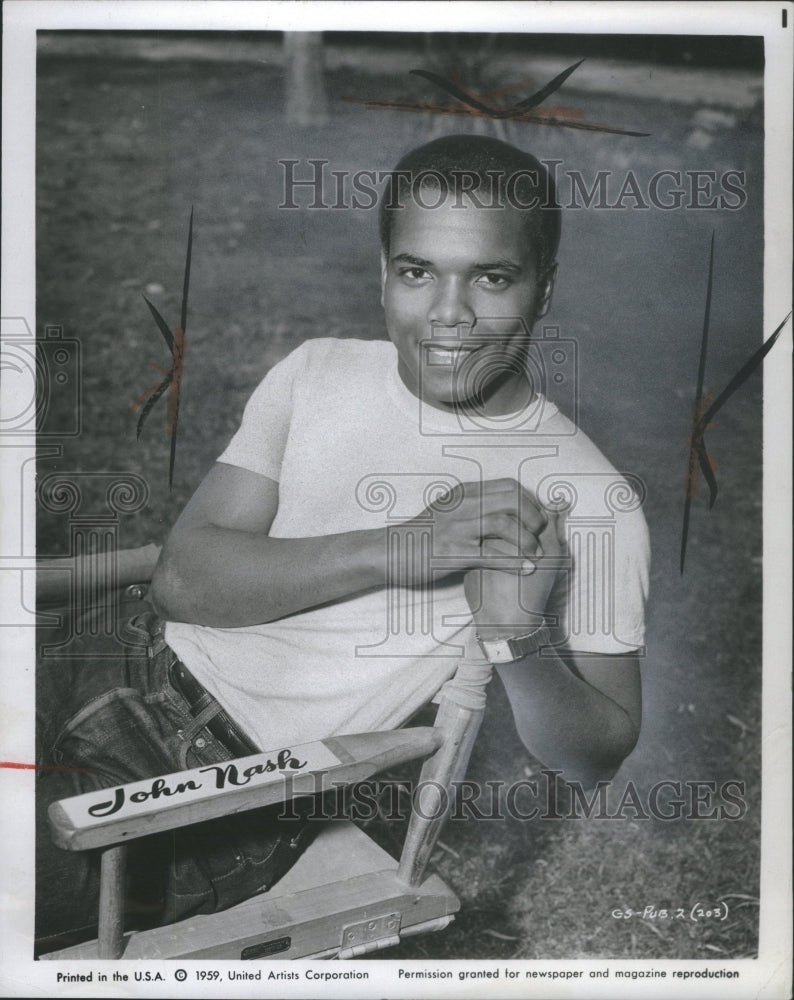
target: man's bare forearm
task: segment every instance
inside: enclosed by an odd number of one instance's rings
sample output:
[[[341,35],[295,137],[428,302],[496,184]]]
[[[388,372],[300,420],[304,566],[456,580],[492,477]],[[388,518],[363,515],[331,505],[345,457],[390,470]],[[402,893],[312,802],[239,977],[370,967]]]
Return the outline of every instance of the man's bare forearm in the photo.
[[[415,564],[396,570],[387,559],[387,527],[300,538],[271,537],[270,531],[279,507],[278,482],[241,468],[218,462],[208,473],[175,525],[153,577],[152,598],[159,613],[170,620],[230,628],[266,623],[393,582],[403,586],[427,585],[434,578],[434,568]],[[518,484],[510,479],[459,485],[460,498],[454,508],[444,502],[437,508],[432,504],[402,527],[423,532],[432,519],[434,554],[465,560],[465,566],[505,564],[504,546],[514,536],[516,522],[505,513],[514,508]],[[483,531],[491,541],[487,547],[482,542]],[[387,561],[395,578],[387,578]],[[523,530],[530,531],[533,523],[530,519]],[[522,558],[513,558],[517,569]]]
[[[548,766],[563,769],[563,777],[591,784],[601,779],[610,778],[633,748],[638,737],[638,723],[615,701],[576,675],[558,656],[534,653],[514,663],[498,665],[497,669],[509,697],[519,735],[530,752]]]
[[[152,601],[160,614],[170,620],[230,628],[265,623],[384,584],[386,544],[383,530],[357,531],[309,538],[274,538],[265,534],[203,524],[171,538],[165,548],[152,580]]]

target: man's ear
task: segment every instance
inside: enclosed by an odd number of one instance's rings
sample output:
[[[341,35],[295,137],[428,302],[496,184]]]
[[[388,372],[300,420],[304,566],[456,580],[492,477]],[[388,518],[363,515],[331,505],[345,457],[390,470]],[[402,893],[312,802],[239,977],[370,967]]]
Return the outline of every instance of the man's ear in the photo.
[[[547,313],[550,306],[554,284],[557,273],[557,263],[553,262],[539,277],[538,298],[538,305],[535,316],[536,319],[543,317]]]
[[[384,250],[382,249],[380,254],[381,268],[381,307],[385,305],[384,301],[385,297],[385,288],[387,276],[387,271],[388,263],[387,256]]]

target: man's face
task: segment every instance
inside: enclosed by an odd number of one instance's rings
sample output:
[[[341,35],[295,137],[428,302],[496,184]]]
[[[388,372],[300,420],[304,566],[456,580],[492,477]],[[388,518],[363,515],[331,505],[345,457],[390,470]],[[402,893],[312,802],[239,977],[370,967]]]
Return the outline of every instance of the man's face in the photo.
[[[537,276],[534,247],[521,210],[509,205],[492,210],[470,205],[454,209],[450,199],[438,209],[423,209],[410,198],[404,208],[394,214],[388,259],[383,259],[382,296],[388,334],[398,350],[398,370],[405,387],[425,402],[440,409],[471,408],[494,416],[518,410],[531,401],[532,392],[524,372],[529,333],[534,321],[548,309],[554,275]]]

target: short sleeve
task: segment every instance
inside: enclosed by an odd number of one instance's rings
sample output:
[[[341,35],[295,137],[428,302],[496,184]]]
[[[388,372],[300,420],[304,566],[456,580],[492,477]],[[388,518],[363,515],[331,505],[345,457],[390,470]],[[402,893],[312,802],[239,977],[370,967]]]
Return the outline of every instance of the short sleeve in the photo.
[[[278,481],[291,423],[295,387],[304,363],[304,351],[300,346],[271,369],[253,393],[246,405],[240,427],[225,450],[218,458],[219,462],[240,467]]]
[[[647,525],[641,509],[614,514],[612,518],[571,518],[566,525],[570,567],[558,576],[546,608],[554,645],[565,646],[572,651],[600,654],[618,654],[640,649],[645,645],[645,610],[649,586],[650,549]]]
[[[619,654],[642,648],[645,643],[645,609],[649,585],[650,550],[647,526],[642,512],[639,509],[616,515],[613,521],[569,526],[572,569],[563,618],[568,647],[572,650],[600,654]]]

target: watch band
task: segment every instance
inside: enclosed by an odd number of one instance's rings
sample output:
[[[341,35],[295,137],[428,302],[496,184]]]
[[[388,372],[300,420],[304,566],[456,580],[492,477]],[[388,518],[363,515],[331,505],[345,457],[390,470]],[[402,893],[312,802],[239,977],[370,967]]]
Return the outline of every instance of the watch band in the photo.
[[[476,638],[485,657],[491,663],[506,663],[513,662],[535,652],[542,646],[550,644],[550,636],[548,628],[544,625],[539,625],[528,633],[519,636],[496,639],[483,639],[477,633]]]

